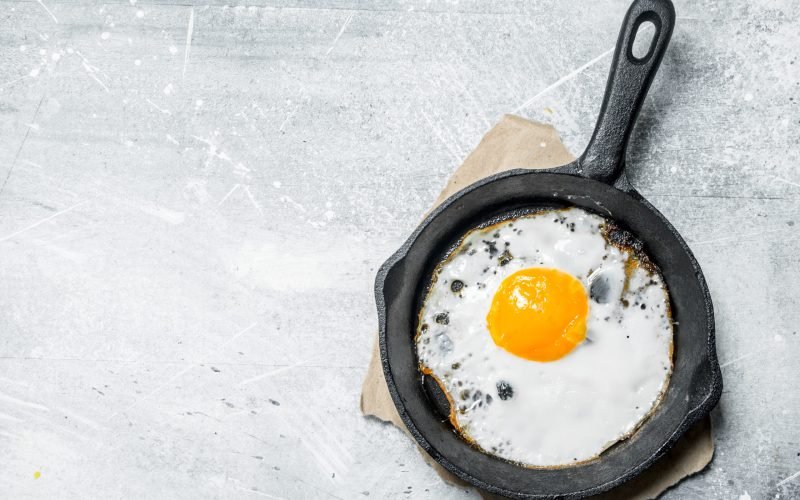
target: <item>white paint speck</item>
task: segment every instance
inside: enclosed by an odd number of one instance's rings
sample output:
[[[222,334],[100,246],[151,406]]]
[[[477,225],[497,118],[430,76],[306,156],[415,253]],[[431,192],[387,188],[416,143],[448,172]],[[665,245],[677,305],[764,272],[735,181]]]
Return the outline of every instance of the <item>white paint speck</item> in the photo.
[[[670,172],[674,174],[675,173],[677,172],[677,168],[676,166],[672,166],[670,169]]]
[[[40,49],[39,52],[40,55],[46,55],[47,51],[44,49]]]
[[[178,50],[174,45],[171,45],[168,50],[172,54],[176,54]]]
[[[43,2],[43,0],[36,0],[43,9],[50,15],[54,22],[58,24],[59,22],[55,15],[53,13]]]
[[[138,1],[139,0],[129,0],[130,5],[135,5]]]
[[[190,12],[187,30],[185,46],[183,68],[182,73],[182,77],[185,78],[189,59],[192,41],[194,18],[194,9],[193,6],[190,10]]]
[[[782,342],[784,337],[779,334],[775,334],[774,337],[775,342]]]
[[[547,145],[547,143],[545,142],[541,142],[540,145],[540,147],[545,148]]]
[[[275,181],[271,184],[276,188],[280,188],[282,184],[281,183],[280,181]]]
[[[186,217],[184,213],[169,209],[168,208],[147,203],[136,207],[142,212],[160,219],[172,225],[178,225],[183,223]]]
[[[72,54],[74,53],[74,49],[70,47],[68,48],[66,49],[68,50],[66,50],[68,54]]]
[[[124,141],[124,145],[128,147],[129,147],[133,146],[134,142],[129,139],[128,139]]]
[[[185,189],[194,196],[195,199],[200,203],[204,203],[208,202],[210,198],[207,187],[207,181],[203,179],[190,179],[187,183]]]
[[[136,59],[134,62],[135,65],[137,66],[141,66],[142,62],[140,59]]]
[[[744,96],[744,100],[747,101],[751,101],[753,98],[754,97],[752,93],[746,93]]]
[[[148,99],[145,100],[154,108],[163,114],[170,115],[171,115],[171,113],[168,109],[162,108],[148,98]]]
[[[331,220],[335,217],[335,213],[333,211],[329,210],[325,212],[324,215],[327,218],[325,219]]]
[[[197,99],[195,103],[196,107],[198,107],[198,108],[203,106],[204,102],[202,99]]]
[[[346,285],[352,279],[347,273],[345,267],[336,265],[337,259],[346,259],[350,249],[343,245],[337,245],[326,250],[321,258],[306,249],[293,247],[293,252],[286,252],[284,246],[291,243],[290,241],[270,243],[254,243],[247,241],[237,248],[233,248],[223,255],[223,264],[229,273],[238,279],[263,288],[282,291],[303,291],[311,289],[336,289]],[[280,266],[274,263],[281,262]]]
[[[108,40],[111,36],[112,35],[108,32],[102,32],[100,36],[102,40]]]
[[[61,56],[61,54],[56,52],[57,53],[53,53],[51,56],[52,61],[56,61],[60,60]]]
[[[40,68],[36,67],[38,68],[34,68],[30,71],[29,76],[33,77],[37,77],[40,73]]]
[[[751,498],[749,494],[745,491],[742,495],[739,496],[739,500],[751,500]]]
[[[781,124],[783,127],[787,127],[789,125],[789,121],[788,118],[785,118],[781,120]]]
[[[138,9],[140,10],[137,10],[136,15],[137,18],[143,18],[145,14],[143,10],[142,9]]]
[[[305,212],[307,211],[305,207],[288,196],[281,196],[278,200],[295,208],[296,209],[301,212]]]
[[[163,89],[163,93],[166,95],[170,95],[173,91],[173,85],[170,83],[166,85],[167,86]]]
[[[22,52],[26,52],[27,48],[27,46],[25,45],[20,45],[19,49],[21,53]]]

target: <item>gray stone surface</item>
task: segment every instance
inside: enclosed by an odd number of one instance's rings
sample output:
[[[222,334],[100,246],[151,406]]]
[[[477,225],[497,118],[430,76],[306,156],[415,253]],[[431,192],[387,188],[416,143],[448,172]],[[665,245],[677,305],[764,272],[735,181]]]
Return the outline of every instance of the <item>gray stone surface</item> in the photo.
[[[0,3],[0,475],[0,491],[6,498],[363,498],[473,498],[476,494],[443,485],[399,430],[359,416],[358,396],[376,324],[371,284],[377,267],[409,234],[450,173],[498,118],[508,112],[553,124],[576,154],[587,142],[601,99],[612,48],[627,1],[276,1],[253,7],[174,1],[77,2],[38,0]],[[630,179],[684,234],[705,270],[716,306],[719,350],[726,386],[714,418],[717,453],[711,468],[664,495],[668,498],[795,498],[800,497],[800,252],[799,1],[677,1],[678,25],[631,146]]]

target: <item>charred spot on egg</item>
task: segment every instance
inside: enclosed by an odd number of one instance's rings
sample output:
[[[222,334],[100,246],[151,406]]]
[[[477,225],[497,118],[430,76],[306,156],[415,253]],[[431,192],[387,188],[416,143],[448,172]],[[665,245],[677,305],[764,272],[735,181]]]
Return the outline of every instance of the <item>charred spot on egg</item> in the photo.
[[[483,240],[483,242],[486,246],[487,247],[483,250],[488,253],[490,257],[494,257],[498,252],[497,245],[495,241],[491,240]]]
[[[435,377],[452,402],[449,420],[464,439],[486,453],[530,467],[574,466],[597,456],[614,443],[632,434],[660,402],[672,372],[672,325],[667,288],[660,273],[639,241],[611,220],[575,207],[522,213],[469,230],[434,270],[422,301],[415,341],[420,370]]]
[[[513,255],[507,250],[505,250],[500,256],[498,259],[498,263],[501,267],[506,265],[513,260]]]
[[[496,384],[497,393],[499,398],[504,401],[510,399],[513,395],[513,389],[509,383],[505,381],[501,381]]]

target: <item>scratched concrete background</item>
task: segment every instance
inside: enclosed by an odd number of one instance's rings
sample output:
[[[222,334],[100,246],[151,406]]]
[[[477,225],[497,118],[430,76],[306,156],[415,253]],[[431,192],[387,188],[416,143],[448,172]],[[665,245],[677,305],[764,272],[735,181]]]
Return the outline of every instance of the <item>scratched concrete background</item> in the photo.
[[[476,493],[444,485],[397,429],[359,416],[358,398],[376,324],[372,287],[375,270],[408,235],[455,167],[499,117],[508,112],[554,124],[571,150],[580,153],[592,130],[626,1],[460,1],[252,0],[261,6],[228,6],[218,1],[0,1],[0,496],[8,498],[476,498]],[[714,415],[717,454],[711,468],[667,493],[664,498],[798,498],[800,494],[800,263],[799,1],[677,1],[678,26],[630,147],[630,176],[634,184],[683,232],[706,272],[717,311],[718,347],[727,386]]]

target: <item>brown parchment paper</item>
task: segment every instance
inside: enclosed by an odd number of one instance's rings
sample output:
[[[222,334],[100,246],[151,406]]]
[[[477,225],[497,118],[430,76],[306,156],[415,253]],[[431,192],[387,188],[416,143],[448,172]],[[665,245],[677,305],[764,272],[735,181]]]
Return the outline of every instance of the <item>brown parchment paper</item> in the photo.
[[[446,186],[435,202],[434,207],[462,188],[486,176],[514,168],[547,168],[567,164],[575,158],[566,150],[554,128],[548,125],[532,122],[513,115],[506,115],[483,138],[477,147],[449,179]],[[609,492],[595,497],[604,500],[630,499],[641,500],[654,498],[684,478],[700,471],[711,461],[714,450],[710,421],[707,417],[686,433],[667,454],[641,475]],[[388,391],[382,369],[376,333],[371,360],[363,383],[360,406],[363,414],[391,423],[407,433]],[[431,465],[445,482],[462,486],[466,484],[445,470],[429,457],[423,450],[418,449],[424,460]],[[495,498],[493,495],[480,491],[484,498]]]

